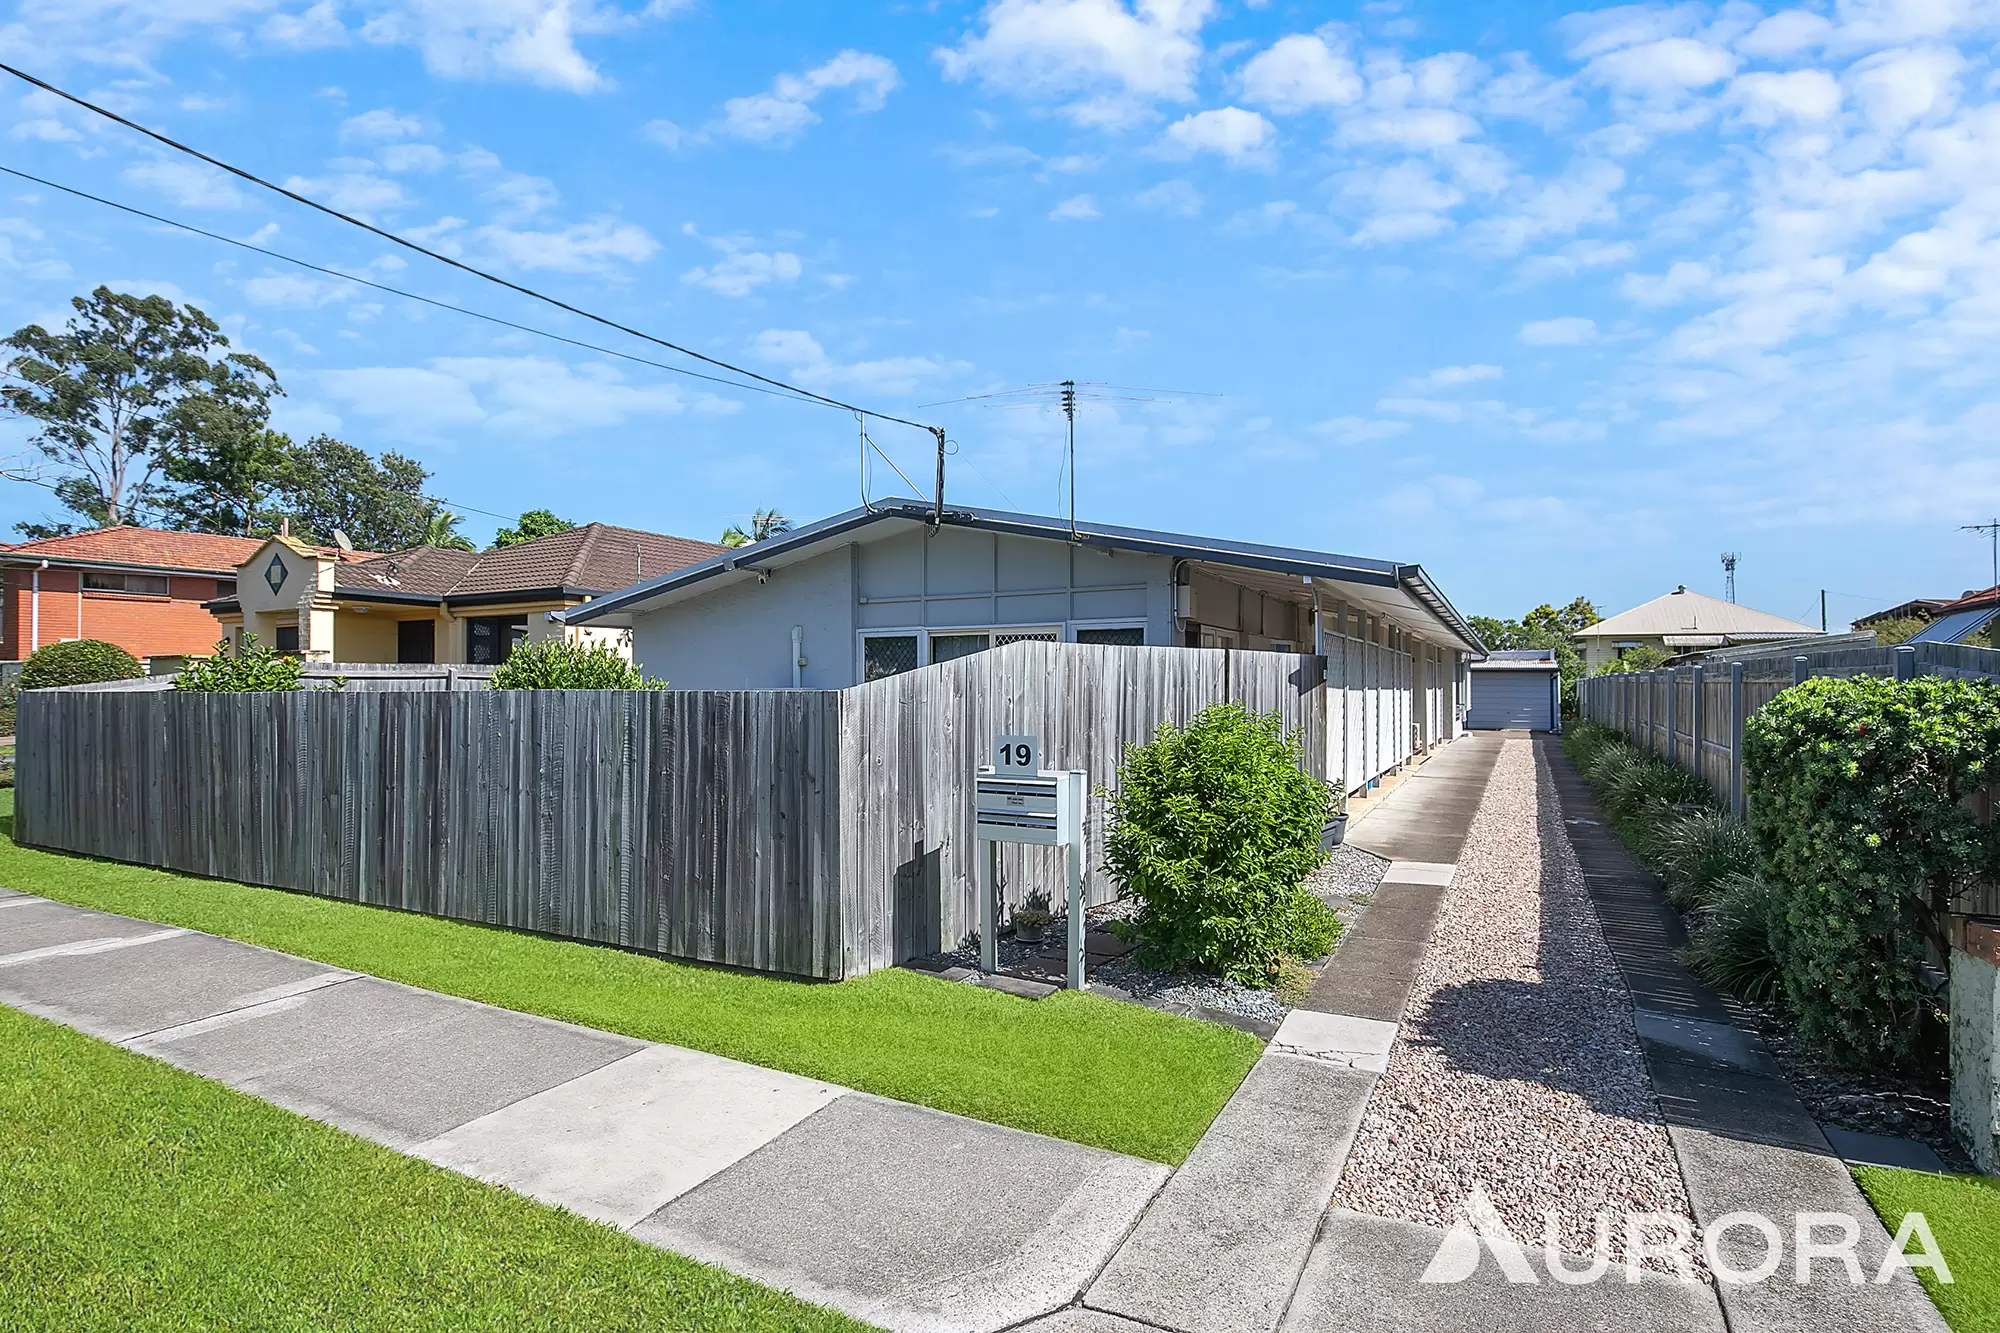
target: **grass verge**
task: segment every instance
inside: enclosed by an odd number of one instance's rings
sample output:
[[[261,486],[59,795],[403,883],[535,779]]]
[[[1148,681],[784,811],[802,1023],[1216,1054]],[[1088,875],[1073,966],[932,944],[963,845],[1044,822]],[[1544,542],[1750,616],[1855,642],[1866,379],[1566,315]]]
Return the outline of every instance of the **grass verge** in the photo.
[[[1263,1049],[1249,1034],[1084,994],[1062,992],[1036,1003],[895,968],[838,984],[801,982],[744,974],[304,895],[23,848],[11,841],[12,791],[0,791],[0,884],[54,900],[212,933],[432,990],[649,1040],[686,1046],[1000,1124],[1178,1166]]]
[[[642,1245],[615,1230],[412,1159],[205,1080],[10,1009],[0,1010],[0,1329],[86,1331],[233,1329],[407,1333],[414,1330],[731,1330],[737,1333],[859,1333],[865,1325],[679,1256]]]
[[[1859,1183],[1893,1236],[1908,1212],[1922,1212],[1954,1278],[1950,1284],[1941,1283],[1928,1269],[1917,1270],[1926,1290],[1955,1333],[1989,1333],[2000,1328],[2000,1180],[1980,1176],[1950,1175],[1880,1167],[1859,1167],[1854,1170]]]

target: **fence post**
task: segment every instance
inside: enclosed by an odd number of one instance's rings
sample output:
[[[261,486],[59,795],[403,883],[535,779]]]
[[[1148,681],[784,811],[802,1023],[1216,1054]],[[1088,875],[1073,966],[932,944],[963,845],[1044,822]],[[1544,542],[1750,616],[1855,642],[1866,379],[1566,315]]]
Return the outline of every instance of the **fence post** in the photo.
[[[1678,766],[1679,760],[1677,734],[1677,669],[1669,666],[1666,670],[1666,707],[1665,711],[1666,733],[1665,743],[1667,761]]]
[[[1917,650],[1914,645],[1900,645],[1895,648],[1894,667],[1894,679],[1898,681],[1909,681],[1915,679]]]
[[[1705,756],[1705,667],[1697,662],[1692,668],[1692,676],[1690,720],[1692,768],[1696,775],[1706,781]]]
[[[1809,678],[1809,658],[1804,655],[1796,655],[1793,660],[1793,685],[1802,685]]]
[[[1744,700],[1743,695],[1744,663],[1738,661],[1730,663],[1730,703],[1731,721],[1730,744],[1730,809],[1738,819],[1746,818],[1746,810],[1743,771]]]

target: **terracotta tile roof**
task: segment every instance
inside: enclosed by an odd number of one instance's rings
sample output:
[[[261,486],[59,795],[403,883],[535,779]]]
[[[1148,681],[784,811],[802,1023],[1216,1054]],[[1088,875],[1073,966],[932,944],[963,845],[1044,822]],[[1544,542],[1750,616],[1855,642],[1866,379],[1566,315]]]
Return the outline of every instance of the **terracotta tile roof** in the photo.
[[[1992,588],[1980,590],[1967,590],[1960,598],[1950,601],[1937,610],[1936,614],[1941,616],[1965,610],[1976,609],[2000,602],[2000,585]]]
[[[36,540],[0,548],[0,556],[9,560],[40,559],[94,562],[229,576],[262,545],[264,540],[213,534],[168,531],[125,525],[85,531],[65,536]]]
[[[341,565],[336,572],[336,588],[356,592],[400,592],[454,598],[566,588],[595,594],[613,591],[711,557],[728,549],[716,544],[598,523],[594,523],[493,551],[471,552],[425,547]]]

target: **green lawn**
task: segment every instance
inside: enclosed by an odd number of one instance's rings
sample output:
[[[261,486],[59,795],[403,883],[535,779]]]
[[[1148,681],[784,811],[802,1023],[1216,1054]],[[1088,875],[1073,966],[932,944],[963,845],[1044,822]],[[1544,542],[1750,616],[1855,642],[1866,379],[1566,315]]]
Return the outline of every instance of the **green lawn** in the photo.
[[[1954,1279],[1949,1285],[1935,1281],[1928,1269],[1917,1270],[1919,1278],[1955,1333],[1993,1333],[2000,1328],[2000,1180],[1981,1176],[1949,1175],[1876,1167],[1857,1167],[1854,1175],[1893,1236],[1908,1211],[1922,1212]]]
[[[0,1329],[34,1331],[234,1329],[408,1333],[420,1330],[654,1330],[858,1333],[861,1324],[690,1260],[640,1244],[615,1230],[406,1157],[211,1082],[0,1006]]]
[[[222,935],[433,990],[646,1039],[692,1047],[968,1116],[1178,1165],[1262,1051],[1249,1034],[1100,998],[1063,992],[1036,1003],[895,968],[839,984],[796,982],[736,973],[275,890],[21,848],[0,838],[0,885],[75,904]],[[0,791],[0,829],[11,835],[12,791]]]

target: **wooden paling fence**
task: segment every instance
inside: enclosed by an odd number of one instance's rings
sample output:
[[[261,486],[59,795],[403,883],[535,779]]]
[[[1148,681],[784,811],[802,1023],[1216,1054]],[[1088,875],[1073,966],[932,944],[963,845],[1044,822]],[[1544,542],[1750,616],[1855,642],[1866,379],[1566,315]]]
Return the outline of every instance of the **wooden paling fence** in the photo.
[[[1362,685],[1329,691],[1322,657],[1237,651],[1024,642],[842,691],[493,691],[461,673],[351,673],[347,690],[273,694],[182,694],[142,681],[127,686],[23,692],[19,702],[16,840],[25,844],[705,961],[826,979],[855,975],[960,942],[974,928],[972,778],[995,734],[1040,735],[1045,766],[1086,769],[1094,786],[1113,785],[1124,749],[1216,702],[1233,701],[1280,715],[1316,777],[1351,780],[1341,730],[1354,712],[1378,715],[1365,749],[1371,777],[1408,757],[1408,710],[1388,661]],[[1058,882],[1048,851],[1009,848],[1002,872],[1009,901]],[[1091,901],[1107,901],[1115,889],[1102,874],[1104,801],[1094,797],[1086,831]]]

